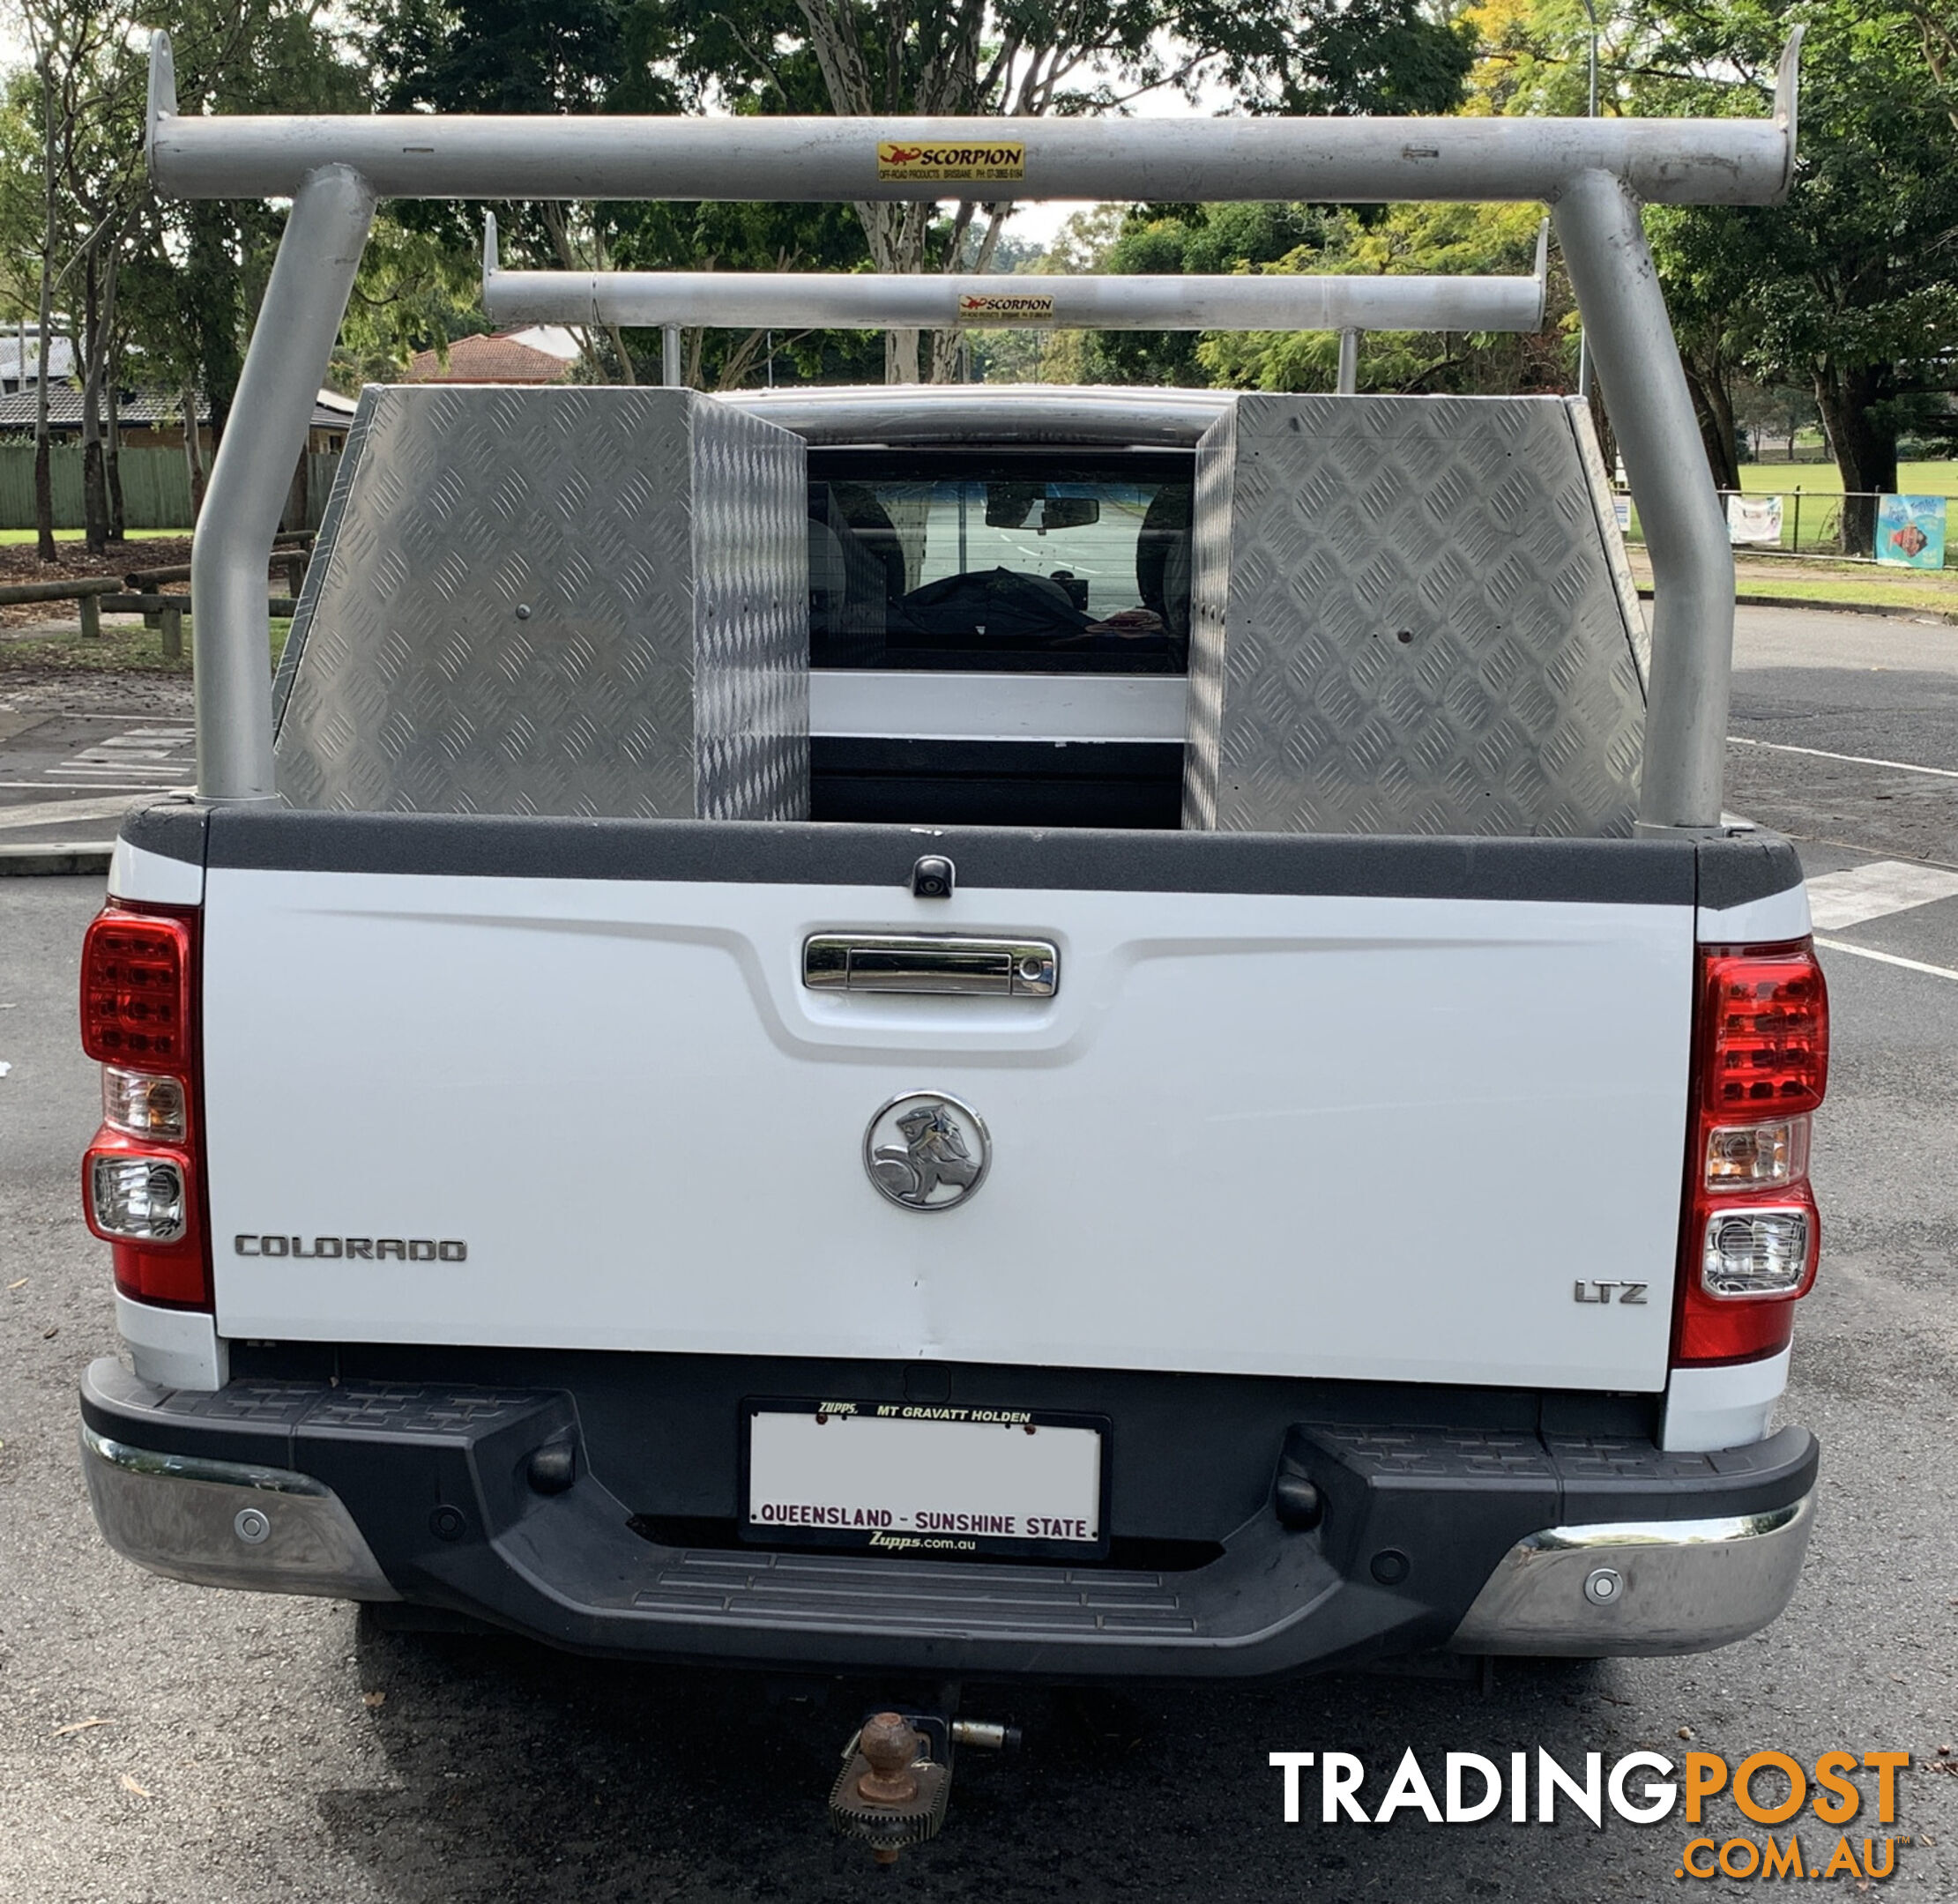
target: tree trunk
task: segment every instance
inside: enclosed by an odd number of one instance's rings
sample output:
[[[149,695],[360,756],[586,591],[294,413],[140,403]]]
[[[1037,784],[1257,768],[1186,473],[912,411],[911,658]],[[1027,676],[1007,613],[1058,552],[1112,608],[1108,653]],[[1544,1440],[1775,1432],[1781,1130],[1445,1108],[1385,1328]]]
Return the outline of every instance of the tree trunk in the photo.
[[[889,330],[885,334],[885,380],[888,384],[913,384],[919,382],[919,360],[920,331],[915,329]]]
[[[115,545],[127,542],[126,503],[121,479],[119,458],[121,450],[119,409],[115,371],[113,366],[107,390],[107,428],[105,465],[108,506],[109,541]]]
[[[193,201],[186,212],[190,233],[184,271],[190,304],[189,327],[196,341],[197,376],[208,409],[213,450],[221,439],[242,367],[239,346],[239,266],[235,254],[237,233],[227,205],[220,201]]]
[[[843,0],[793,0],[804,21],[831,112],[842,118],[913,114],[927,117],[963,115],[1002,110],[1009,115],[1038,115],[1047,108],[1061,64],[1054,56],[1061,29],[1049,22],[1047,40],[1024,41],[1024,26],[1014,25],[994,44],[986,42],[988,10],[983,0],[947,0],[928,53],[911,58],[900,18],[852,7]],[[877,272],[912,273],[923,271],[934,204],[864,201],[854,205]],[[886,383],[917,383],[920,376],[920,332],[900,329],[885,334]],[[928,349],[933,381],[945,381],[957,355],[956,336],[949,344],[934,335]],[[961,236],[972,207],[963,205],[945,269],[957,271]],[[875,69],[859,26],[884,35]]]
[[[1589,406],[1608,482],[1615,487],[1618,478],[1618,453],[1614,431],[1603,397],[1601,385],[1593,378]]]
[[[736,390],[747,387],[746,382],[763,356],[767,335],[766,330],[751,330],[729,351],[719,373],[717,388],[722,390]]]
[[[205,472],[200,441],[197,398],[195,388],[186,383],[180,393],[184,421],[184,445],[191,497],[192,524],[194,527],[201,510],[205,489]]]
[[[1709,352],[1682,353],[1682,362],[1711,474],[1716,488],[1736,492],[1740,487],[1737,435],[1727,368],[1716,346]]]
[[[117,244],[108,251],[104,280],[104,352],[106,411],[105,471],[108,511],[108,539],[113,544],[126,542],[126,512],[119,465],[120,450],[119,386],[121,372],[121,350],[117,337]]]
[[[309,464],[310,439],[309,435],[308,443],[302,449],[288,491],[287,508],[281,528],[289,531],[303,531],[309,527]]]
[[[53,254],[56,239],[56,207],[55,116],[51,71],[44,56],[40,65],[44,108],[44,215],[41,264],[37,346],[39,373],[35,433],[35,491],[38,555],[43,562],[55,562],[57,554],[54,534],[48,413],[48,353],[51,324]]]
[[[964,236],[973,206],[962,203],[955,227],[955,246],[946,260],[947,271],[982,274],[990,270],[1011,204],[1003,203],[985,206],[987,222],[976,251],[969,262],[963,259]],[[957,328],[932,331],[930,381],[936,383],[963,381],[970,361],[968,333]]]
[[[883,273],[915,273],[922,270],[931,205],[877,203],[860,204],[856,209],[864,226],[875,271]],[[888,384],[915,383],[920,380],[920,332],[914,329],[897,329],[885,332],[885,379]]]
[[[84,317],[75,340],[83,374],[81,436],[86,546],[92,555],[106,553],[108,536],[108,514],[102,443],[101,399],[103,350],[100,263],[93,247],[83,263]]]
[[[631,354],[627,346],[622,327],[617,324],[607,324],[607,330],[617,358],[620,376],[624,384],[636,387],[637,380]],[[601,233],[594,224],[592,249],[594,266],[599,271],[610,270],[611,264]]]
[[[1843,554],[1867,556],[1874,554],[1876,495],[1895,492],[1897,475],[1895,427],[1877,421],[1890,378],[1887,366],[1861,366],[1844,368],[1825,361],[1814,375],[1817,401],[1843,486],[1842,534]]]
[[[541,208],[545,227],[562,270],[570,272],[581,272],[589,267],[577,257],[570,239],[565,205],[561,201],[542,201]],[[620,326],[607,324],[601,326],[614,348],[619,377],[627,386],[637,384],[634,364]],[[594,373],[601,372],[604,368],[590,342],[589,328],[577,331],[585,357]],[[608,268],[602,244],[595,242],[598,269]]]

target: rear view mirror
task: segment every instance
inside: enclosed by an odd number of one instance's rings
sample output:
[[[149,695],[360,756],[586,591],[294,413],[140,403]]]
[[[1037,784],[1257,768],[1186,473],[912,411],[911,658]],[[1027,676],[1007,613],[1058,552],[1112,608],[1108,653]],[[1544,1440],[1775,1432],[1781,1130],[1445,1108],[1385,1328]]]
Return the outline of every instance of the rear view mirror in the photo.
[[[1091,496],[1057,496],[1049,495],[1045,500],[1043,517],[1039,526],[1043,532],[1081,527],[1098,523],[1100,514],[1100,499]]]
[[[1014,529],[1025,527],[1035,506],[1044,496],[1044,485],[1026,483],[992,482],[986,486],[985,522],[987,527]]]
[[[1043,484],[998,482],[986,484],[985,520],[987,527],[1014,529],[1031,527],[1038,532],[1082,527],[1099,521],[1100,500],[1095,496],[1054,495]]]

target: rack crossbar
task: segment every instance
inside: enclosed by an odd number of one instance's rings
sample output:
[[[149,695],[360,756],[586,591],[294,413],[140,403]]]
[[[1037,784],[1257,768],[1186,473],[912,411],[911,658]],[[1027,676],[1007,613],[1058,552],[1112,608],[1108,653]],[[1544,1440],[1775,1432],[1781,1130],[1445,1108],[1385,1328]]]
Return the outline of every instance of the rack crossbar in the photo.
[[[1790,185],[1795,130],[1795,64],[1784,55],[1773,115],[1763,119],[1408,117],[1133,119],[461,115],[184,116],[178,113],[167,40],[152,56],[147,134],[150,172],[160,192],[185,198],[289,196],[309,172],[331,165],[355,170],[379,197],[803,202],[1089,199],[1167,202],[1277,201],[1359,202],[1553,200],[1571,178],[1588,170],[1609,173],[1649,203],[1741,205],[1779,201]]]
[[[1298,274],[1078,276],[510,271],[499,268],[494,218],[486,220],[483,298],[485,313],[497,324],[557,324],[755,329],[1019,327],[1159,331],[1441,331],[1460,332],[1530,332],[1543,324],[1547,267],[1547,225],[1540,234],[1533,275],[1466,277]]]

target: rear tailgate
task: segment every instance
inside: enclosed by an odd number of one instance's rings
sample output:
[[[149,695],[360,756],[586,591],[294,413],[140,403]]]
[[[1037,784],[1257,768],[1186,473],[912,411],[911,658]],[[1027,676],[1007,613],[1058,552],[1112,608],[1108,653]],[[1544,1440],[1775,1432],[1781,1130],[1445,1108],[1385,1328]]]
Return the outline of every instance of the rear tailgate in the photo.
[[[219,813],[211,821],[204,958],[208,1164],[220,1326],[228,1336],[861,1357],[1653,1391],[1665,1385],[1689,1064],[1695,860],[1691,842],[1421,841],[399,817]],[[898,932],[1039,937],[1059,949],[1053,998],[843,994],[803,985],[802,945],[812,933]],[[913,1090],[948,1094],[983,1118],[992,1146],[986,1180],[955,1209],[920,1214],[887,1201],[867,1175],[865,1131],[887,1100]],[[925,851],[957,862],[951,900],[913,899],[908,873]],[[1577,1281],[1644,1283],[1642,1305],[1574,1302]]]

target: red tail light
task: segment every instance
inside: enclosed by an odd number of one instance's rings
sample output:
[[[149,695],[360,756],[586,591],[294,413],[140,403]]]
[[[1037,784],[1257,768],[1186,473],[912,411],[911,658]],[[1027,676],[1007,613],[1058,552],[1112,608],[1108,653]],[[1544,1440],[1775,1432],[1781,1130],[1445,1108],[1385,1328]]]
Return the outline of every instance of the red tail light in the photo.
[[[115,1280],[123,1293],[138,1299],[208,1307],[212,1301],[210,1256],[203,1216],[204,1186],[201,1163],[201,1060],[195,1007],[197,914],[191,911],[111,903],[87,927],[81,972],[81,1037],[86,1053],[104,1064],[105,1119],[83,1162],[83,1211],[93,1232],[111,1244]]]
[[[81,1034],[86,1054],[98,1060],[184,1076],[188,1068],[193,922],[181,914],[138,913],[110,904],[87,927],[82,971]]]
[[[1808,1178],[1809,1119],[1826,1091],[1828,1035],[1827,985],[1809,941],[1778,946],[1701,950],[1686,1204],[1676,1316],[1675,1365],[1746,1361],[1780,1351],[1791,1338],[1794,1304],[1812,1286],[1820,1253],[1819,1214]]]
[[[1703,951],[1701,1056],[1705,1107],[1730,1122],[1744,1122],[1758,1114],[1812,1112],[1820,1104],[1826,1087],[1828,1038],[1826,984],[1809,941],[1792,945],[1738,952]]]

